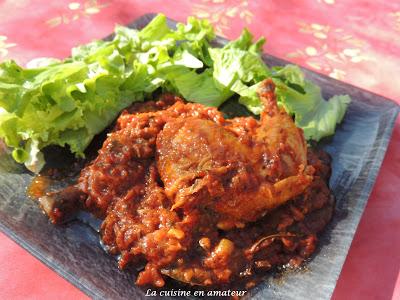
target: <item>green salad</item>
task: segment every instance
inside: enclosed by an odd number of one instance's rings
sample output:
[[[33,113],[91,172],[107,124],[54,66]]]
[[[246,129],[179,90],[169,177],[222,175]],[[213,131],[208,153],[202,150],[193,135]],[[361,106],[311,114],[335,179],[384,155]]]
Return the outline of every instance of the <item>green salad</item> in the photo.
[[[323,99],[320,88],[304,78],[302,71],[296,65],[287,65],[283,67],[268,67],[261,58],[264,38],[254,41],[251,33],[244,29],[240,37],[221,48],[212,47],[210,43],[215,37],[214,29],[208,21],[189,17],[186,24],[178,24],[175,30],[168,28],[165,15],[159,14],[141,31],[120,26],[116,27],[114,38],[110,41],[96,41],[72,49],[71,57],[64,60],[47,59],[38,67],[24,68],[12,60],[0,63],[0,136],[13,151],[12,155],[15,160],[34,172],[38,172],[45,164],[42,148],[51,145],[68,146],[75,155],[83,157],[84,151],[95,135],[101,132],[116,118],[120,111],[135,102],[150,99],[154,91],[159,90],[176,93],[189,101],[217,107],[236,94],[241,104],[254,114],[259,114],[263,109],[256,93],[257,86],[264,79],[270,77],[275,82],[278,101],[294,118],[298,127],[303,128],[306,139],[317,141],[334,133],[336,125],[342,121],[350,99],[347,95],[335,96],[328,100]]]

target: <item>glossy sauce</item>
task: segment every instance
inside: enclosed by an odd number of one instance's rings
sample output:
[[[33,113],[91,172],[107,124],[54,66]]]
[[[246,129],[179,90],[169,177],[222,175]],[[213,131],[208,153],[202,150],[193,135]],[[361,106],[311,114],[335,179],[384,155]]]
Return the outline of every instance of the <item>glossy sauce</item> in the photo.
[[[218,228],[219,215],[207,205],[194,206],[185,212],[181,209],[171,209],[174,202],[166,195],[165,182],[160,176],[156,158],[156,141],[165,124],[176,118],[194,118],[210,120],[232,132],[244,145],[253,146],[251,136],[256,134],[257,122],[250,118],[240,118],[233,120],[225,120],[220,112],[215,109],[196,104],[186,104],[178,100],[172,105],[155,105],[153,112],[135,114],[123,113],[118,119],[114,128],[108,135],[96,158],[82,170],[77,183],[61,190],[49,193],[49,186],[54,176],[39,176],[34,179],[27,193],[33,198],[41,197],[39,203],[52,221],[56,223],[81,209],[91,212],[103,220],[100,231],[102,247],[117,258],[121,269],[131,266],[145,266],[137,278],[137,285],[164,286],[166,276],[187,284],[201,286],[244,285],[248,289],[264,274],[275,267],[288,264],[297,267],[314,252],[317,244],[317,235],[328,223],[333,213],[334,201],[327,184],[330,174],[330,160],[327,154],[309,149],[308,162],[315,170],[314,182],[300,195],[254,222],[249,222],[246,226],[222,230]],[[147,102],[146,111],[153,107]],[[210,185],[210,190],[214,191],[215,185]],[[164,111],[156,110],[166,106]]]
[[[27,191],[27,195],[31,198],[35,200],[39,199],[39,198],[44,196],[48,190],[49,186],[50,186],[51,180],[48,176],[38,174],[40,175],[35,176],[28,188]]]

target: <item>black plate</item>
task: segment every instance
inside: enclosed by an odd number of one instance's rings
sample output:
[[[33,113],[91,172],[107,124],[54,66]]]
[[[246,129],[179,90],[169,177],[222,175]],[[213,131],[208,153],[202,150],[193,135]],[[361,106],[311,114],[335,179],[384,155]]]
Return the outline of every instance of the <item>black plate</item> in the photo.
[[[335,94],[349,94],[353,100],[343,122],[330,142],[323,146],[333,157],[333,173],[329,184],[337,199],[336,211],[332,222],[321,236],[319,249],[307,266],[307,271],[287,274],[279,282],[271,277],[267,277],[264,282],[248,292],[248,296],[257,299],[330,299],[355,232],[383,159],[399,109],[397,104],[382,97],[305,69],[307,77],[322,87],[324,96],[329,97]],[[72,222],[65,226],[52,226],[41,212],[35,203],[26,197],[26,189],[33,176],[12,160],[3,150],[0,159],[0,229],[52,269],[93,298],[102,299],[145,299],[145,290],[134,285],[134,272],[123,272],[118,270],[114,258],[106,254],[100,246],[97,232],[90,226],[80,221]],[[138,19],[128,26],[135,28],[142,28],[155,16],[149,14]],[[288,62],[265,54],[265,61],[271,65],[280,65]],[[219,37],[216,43],[221,45],[227,41]],[[176,22],[170,21],[170,25],[174,26]]]

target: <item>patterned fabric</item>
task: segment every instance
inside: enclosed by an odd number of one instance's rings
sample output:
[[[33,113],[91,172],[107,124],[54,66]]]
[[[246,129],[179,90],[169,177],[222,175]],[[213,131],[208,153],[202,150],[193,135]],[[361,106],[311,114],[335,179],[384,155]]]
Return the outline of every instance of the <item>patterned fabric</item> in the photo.
[[[0,60],[12,58],[23,64],[36,57],[53,57],[62,58],[69,55],[71,47],[105,36],[111,32],[116,24],[126,24],[144,13],[161,12],[174,19],[183,21],[190,15],[210,19],[215,26],[218,34],[230,38],[237,37],[243,27],[248,27],[257,37],[263,35],[268,39],[264,51],[308,68],[392,99],[400,103],[399,73],[400,69],[400,1],[332,0],[267,0],[263,1],[229,0],[162,1],[158,0],[127,1],[119,0],[48,1],[30,0],[2,0],[0,4]],[[397,192],[400,185],[400,121],[398,118],[384,163],[360,225],[334,294],[334,299],[400,299],[400,235],[396,233],[399,227],[400,209]],[[57,290],[64,290],[62,299],[86,297],[51,271],[37,263],[31,256],[0,234],[0,298],[5,299],[23,298],[29,294],[30,298],[51,299],[57,296]],[[37,282],[36,277],[52,278],[52,288],[39,289],[41,283],[44,287],[48,282]],[[13,272],[8,256],[13,255],[14,270],[23,270],[23,272]]]

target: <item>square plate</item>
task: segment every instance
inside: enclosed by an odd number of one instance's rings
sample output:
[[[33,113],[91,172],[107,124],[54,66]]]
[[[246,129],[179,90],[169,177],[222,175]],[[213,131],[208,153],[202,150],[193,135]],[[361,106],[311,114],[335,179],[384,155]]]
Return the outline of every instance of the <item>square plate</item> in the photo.
[[[330,97],[335,94],[349,94],[353,99],[343,122],[338,128],[333,139],[324,144],[324,148],[333,157],[330,185],[337,199],[336,210],[332,221],[320,237],[319,247],[312,259],[307,265],[308,271],[288,273],[278,282],[270,276],[257,286],[248,292],[246,298],[263,299],[330,299],[355,232],[383,159],[399,109],[398,105],[390,100],[320,74],[307,70],[303,70],[307,77],[322,87],[323,96]],[[98,232],[83,222],[75,221],[63,226],[52,226],[35,203],[27,198],[25,190],[34,176],[12,160],[3,150],[0,154],[0,229],[24,248],[52,269],[93,298],[100,299],[144,299],[146,290],[134,285],[135,273],[118,270],[115,259],[104,252],[99,243]],[[127,26],[134,28],[143,28],[156,15],[148,13]],[[281,65],[289,62],[264,54],[265,62],[270,65]],[[228,41],[217,37],[216,44],[221,46]],[[174,26],[176,22],[169,20],[169,25]]]

